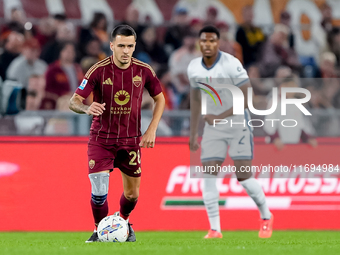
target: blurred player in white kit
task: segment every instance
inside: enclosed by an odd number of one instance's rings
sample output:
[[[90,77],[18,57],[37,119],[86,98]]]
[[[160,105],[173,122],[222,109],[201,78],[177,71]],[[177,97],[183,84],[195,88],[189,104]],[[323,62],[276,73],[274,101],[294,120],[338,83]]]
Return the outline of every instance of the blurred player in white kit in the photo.
[[[241,166],[251,166],[253,157],[253,136],[252,129],[247,125],[213,125],[215,119],[227,119],[229,124],[231,122],[238,123],[247,123],[250,118],[247,106],[247,88],[251,86],[247,73],[238,59],[227,53],[219,51],[219,39],[220,35],[218,29],[212,26],[206,26],[199,32],[199,44],[203,57],[196,58],[190,62],[187,71],[191,86],[191,119],[190,142],[190,150],[195,151],[199,148],[198,137],[198,126],[201,112],[202,94],[210,91],[214,92],[221,102],[217,103],[212,98],[206,97],[206,107],[207,115],[204,116],[205,124],[202,142],[201,161],[204,167],[222,165],[225,159],[229,146],[229,155],[234,162],[236,169],[236,175],[239,182],[256,204],[260,213],[261,223],[259,235],[260,238],[269,238],[272,234],[273,216],[268,208],[263,190],[257,180],[253,178],[251,172],[240,172]],[[210,229],[205,238],[222,238],[220,223],[219,208],[219,192],[216,185],[216,173],[205,173],[203,180],[203,198],[210,224]],[[214,88],[214,83],[224,83],[231,84],[238,87],[243,92],[245,100],[245,110],[244,115],[233,115],[233,98],[231,92],[227,89],[216,86]]]

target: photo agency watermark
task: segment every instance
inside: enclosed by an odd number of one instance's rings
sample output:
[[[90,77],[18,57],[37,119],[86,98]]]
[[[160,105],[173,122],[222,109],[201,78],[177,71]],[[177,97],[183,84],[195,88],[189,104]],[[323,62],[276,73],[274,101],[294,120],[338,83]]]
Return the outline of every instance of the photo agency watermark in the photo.
[[[287,116],[287,105],[295,105],[297,110],[301,111],[305,116],[311,116],[312,114],[305,108],[303,104],[308,102],[311,98],[311,92],[305,88],[293,87],[272,88],[271,95],[272,104],[270,108],[263,110],[255,109],[253,102],[253,87],[247,87],[247,100],[248,110],[255,115],[260,116],[271,116],[275,111],[279,110],[281,116]],[[241,89],[235,85],[227,84],[214,84],[214,87],[202,82],[197,82],[200,88],[203,92],[201,95],[201,115],[207,115],[209,105],[207,100],[213,100],[215,106],[219,105],[223,108],[223,95],[225,90],[229,91],[231,95],[232,107],[233,108],[232,115],[245,115],[245,98]],[[254,128],[259,127],[263,127],[267,121],[272,127],[276,124],[280,124],[284,127],[296,127],[298,124],[298,120],[290,117],[277,119],[278,118],[252,119],[245,118],[242,122],[231,119],[214,119],[213,124],[214,128],[218,125],[227,125],[231,127],[246,127],[246,125]],[[298,93],[305,95],[301,98],[292,98],[286,96],[288,95]],[[219,100],[215,100],[216,97]]]

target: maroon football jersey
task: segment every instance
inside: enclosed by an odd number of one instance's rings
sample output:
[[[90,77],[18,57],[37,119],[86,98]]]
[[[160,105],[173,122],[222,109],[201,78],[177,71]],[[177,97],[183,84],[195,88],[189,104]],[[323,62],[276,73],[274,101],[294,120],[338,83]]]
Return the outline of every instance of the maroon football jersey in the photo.
[[[141,136],[141,107],[143,90],[144,86],[148,91],[152,98],[162,92],[160,83],[153,70],[149,65],[134,58],[132,58],[130,66],[126,69],[121,69],[114,64],[113,55],[99,62],[90,68],[86,74],[84,79],[75,92],[86,99],[93,91],[93,101],[100,103],[106,103],[105,110],[101,116],[93,116],[92,124],[90,131],[90,135],[105,139],[112,138],[129,138]]]

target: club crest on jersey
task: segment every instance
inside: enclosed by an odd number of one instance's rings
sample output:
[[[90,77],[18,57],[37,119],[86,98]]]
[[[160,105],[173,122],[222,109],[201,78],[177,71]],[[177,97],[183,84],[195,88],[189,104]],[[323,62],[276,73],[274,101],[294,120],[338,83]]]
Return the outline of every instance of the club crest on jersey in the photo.
[[[83,79],[83,80],[79,87],[77,87],[81,90],[83,90],[85,87],[88,81],[87,79]]]
[[[130,98],[130,96],[128,92],[124,90],[121,90],[117,92],[114,96],[114,100],[117,104],[122,106],[123,105],[127,104],[129,102]]]
[[[138,87],[142,84],[142,80],[141,76],[140,76],[137,75],[133,77],[133,84],[137,87]]]
[[[89,162],[89,165],[90,169],[94,169],[93,168],[95,165],[95,161],[91,159]]]

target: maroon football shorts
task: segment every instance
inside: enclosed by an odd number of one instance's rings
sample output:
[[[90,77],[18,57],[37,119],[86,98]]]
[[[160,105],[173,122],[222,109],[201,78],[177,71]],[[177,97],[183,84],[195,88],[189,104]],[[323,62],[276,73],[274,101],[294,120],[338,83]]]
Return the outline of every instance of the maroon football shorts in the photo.
[[[90,136],[88,144],[88,165],[89,173],[94,173],[107,170],[113,171],[113,168],[118,168],[124,173],[129,176],[136,177],[141,177],[141,152],[139,144],[140,140],[140,137],[133,138],[113,139],[105,139],[94,136]]]

